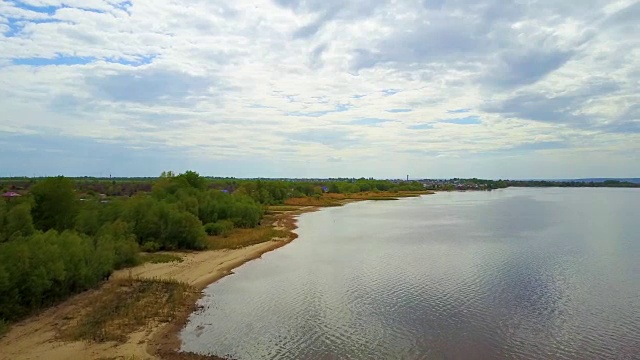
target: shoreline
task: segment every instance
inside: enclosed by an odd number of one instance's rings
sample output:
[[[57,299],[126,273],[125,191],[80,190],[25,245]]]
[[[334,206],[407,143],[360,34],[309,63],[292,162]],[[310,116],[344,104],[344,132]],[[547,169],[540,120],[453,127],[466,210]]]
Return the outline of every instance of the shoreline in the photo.
[[[250,261],[261,258],[263,254],[273,251],[294,241],[298,236],[294,231],[297,227],[298,217],[303,214],[320,210],[324,206],[298,205],[296,210],[277,211],[271,227],[286,233],[286,237],[273,238],[268,241],[236,249],[212,250],[197,252],[172,252],[181,257],[183,261],[157,264],[146,264],[114,272],[110,279],[96,289],[89,290],[75,295],[60,304],[44,310],[15,324],[11,328],[0,340],[0,360],[28,360],[44,358],[52,360],[82,359],[121,360],[163,359],[176,360],[187,359],[191,360],[220,359],[216,357],[178,352],[181,344],[179,334],[191,314],[199,308],[197,303],[202,297],[202,292],[205,288],[226,276],[232,274],[234,269]],[[153,322],[141,329],[129,334],[127,340],[121,343],[113,342],[100,343],[81,341],[69,341],[61,338],[62,331],[73,323],[88,307],[95,306],[100,297],[100,293],[110,286],[115,286],[124,279],[174,279],[189,284],[193,289],[186,298],[189,305],[181,308],[170,322]],[[342,198],[335,201],[333,206],[342,206],[353,202],[387,200],[366,198]],[[419,197],[433,192],[415,193],[403,197]]]
[[[96,289],[92,289],[75,295],[59,304],[35,314],[13,325],[10,329],[0,340],[0,360],[32,360],[44,358],[52,360],[76,359],[80,360],[91,359],[145,360],[150,359],[218,359],[214,357],[178,352],[180,345],[179,334],[189,317],[198,308],[197,301],[202,298],[202,292],[205,288],[226,276],[232,274],[234,269],[250,261],[261,258],[264,254],[284,246],[296,239],[297,217],[302,214],[319,210],[321,207],[305,206],[295,210],[279,212],[270,227],[286,232],[286,237],[274,238],[268,241],[237,249],[209,250],[198,252],[176,252],[172,253],[181,257],[183,261],[157,264],[148,263],[128,269],[119,270],[113,273],[110,279]],[[87,306],[95,306],[95,301],[107,287],[115,286],[119,280],[130,279],[175,279],[189,284],[194,289],[187,295],[187,300],[190,305],[179,310],[173,320],[167,323],[152,323],[130,334],[125,342],[120,343],[112,342],[99,343],[82,341],[68,341],[61,338],[62,331],[69,326]]]
[[[287,238],[281,239],[273,239],[269,242],[258,244],[259,245],[267,244],[270,246],[262,247],[251,253],[251,256],[231,262],[224,266],[223,273],[212,275],[209,281],[196,284],[196,293],[188,300],[193,304],[188,309],[179,313],[174,321],[168,324],[164,324],[163,328],[158,330],[150,339],[147,349],[149,354],[153,354],[157,359],[178,360],[190,360],[221,359],[214,356],[206,356],[190,353],[179,353],[181,342],[179,335],[181,331],[185,326],[190,316],[199,309],[198,302],[202,297],[202,291],[219,280],[234,273],[233,269],[237,268],[248,262],[261,258],[264,254],[278,249],[294,241],[299,236],[294,231],[297,227],[298,216],[307,213],[318,211],[322,207],[310,206],[296,210],[288,211],[284,211],[272,225],[274,229],[287,231]]]

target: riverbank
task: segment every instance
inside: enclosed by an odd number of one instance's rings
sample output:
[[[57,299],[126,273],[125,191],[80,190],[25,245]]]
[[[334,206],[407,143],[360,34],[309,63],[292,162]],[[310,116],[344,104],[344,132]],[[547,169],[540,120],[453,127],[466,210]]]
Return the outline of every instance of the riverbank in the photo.
[[[179,343],[177,333],[193,310],[202,290],[210,284],[231,273],[233,269],[249,261],[259,258],[265,253],[285,245],[295,238],[295,219],[299,214],[315,210],[315,208],[305,207],[278,214],[273,224],[273,229],[285,232],[288,236],[237,249],[225,250],[213,250],[190,253],[173,253],[181,257],[182,261],[156,264],[148,263],[136,267],[115,272],[107,283],[96,289],[79,294],[56,306],[14,325],[6,335],[0,339],[0,360],[61,359],[128,359],[195,358],[174,353],[175,347],[165,345]],[[120,286],[119,282],[127,279],[147,279],[174,280],[191,285],[192,289],[184,301],[191,306],[184,307],[176,313],[175,319],[171,324],[161,323],[148,324],[144,329],[131,333],[125,342],[107,342],[103,343],[78,341],[64,341],[65,330],[77,322],[88,307],[98,306],[101,297],[114,286]]]
[[[79,294],[60,304],[14,325],[6,335],[0,339],[0,360],[63,359],[124,359],[128,360],[155,359],[214,359],[209,357],[177,353],[180,343],[178,334],[186,322],[188,317],[196,308],[195,302],[201,297],[201,291],[210,284],[231,273],[233,269],[249,261],[259,258],[265,253],[286,245],[298,236],[294,233],[297,216],[303,213],[318,210],[315,206],[296,205],[285,208],[274,207],[271,211],[274,217],[271,226],[279,235],[267,241],[239,248],[188,253],[173,253],[181,258],[182,262],[175,262],[154,264],[148,263],[134,268],[118,271],[100,288]],[[96,342],[74,341],[68,340],[65,334],[93,309],[103,305],[102,300],[109,294],[118,291],[132,279],[150,279],[177,281],[189,285],[190,289],[181,300],[168,322],[150,321],[144,326],[132,332],[126,333],[123,341]],[[331,206],[340,206],[354,201],[391,199],[390,194],[377,194],[379,198],[347,198],[331,199]],[[394,194],[395,197],[420,196],[426,193]]]

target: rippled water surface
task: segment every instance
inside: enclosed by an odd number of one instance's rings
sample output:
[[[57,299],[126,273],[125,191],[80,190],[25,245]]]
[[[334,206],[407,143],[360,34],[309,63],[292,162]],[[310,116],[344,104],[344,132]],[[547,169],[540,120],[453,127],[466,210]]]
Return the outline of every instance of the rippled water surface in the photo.
[[[183,350],[241,359],[640,359],[640,189],[508,189],[490,192],[442,193],[420,198],[381,202],[362,202],[300,216],[297,241],[237,269],[235,273],[208,287],[201,302],[204,310],[192,315],[182,334]]]

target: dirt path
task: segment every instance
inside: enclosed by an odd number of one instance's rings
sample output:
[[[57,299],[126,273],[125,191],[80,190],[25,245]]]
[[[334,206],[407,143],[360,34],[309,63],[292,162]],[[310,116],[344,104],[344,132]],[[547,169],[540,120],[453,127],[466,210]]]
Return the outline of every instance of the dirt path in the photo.
[[[166,329],[172,325],[174,329],[178,324],[151,324],[144,330],[131,334],[128,341],[124,343],[105,343],[67,342],[60,340],[59,332],[77,317],[81,309],[96,305],[90,303],[103,288],[116,279],[130,277],[172,279],[189,283],[200,290],[230,273],[233,269],[270,251],[285,245],[295,238],[295,233],[290,238],[273,240],[239,249],[208,251],[193,253],[180,253],[184,261],[180,263],[147,264],[130,269],[117,271],[112,276],[110,281],[99,289],[81,293],[56,306],[12,326],[11,330],[0,341],[0,360],[34,360],[39,359],[58,360],[117,359],[129,360],[160,359],[155,355],[157,344],[152,344],[154,339],[161,335],[176,338],[175,331]],[[313,211],[308,207],[278,217],[273,226],[280,230],[295,230],[295,216],[303,212]]]

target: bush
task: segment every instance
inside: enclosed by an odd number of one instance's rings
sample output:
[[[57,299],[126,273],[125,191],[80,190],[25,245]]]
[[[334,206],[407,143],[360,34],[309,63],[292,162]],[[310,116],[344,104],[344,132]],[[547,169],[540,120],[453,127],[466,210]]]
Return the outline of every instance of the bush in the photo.
[[[234,226],[233,222],[229,220],[222,220],[214,223],[209,223],[204,226],[205,230],[208,235],[215,236],[226,236],[230,233]]]
[[[78,209],[78,205],[76,201],[73,181],[67,178],[61,176],[46,179],[38,182],[30,189],[34,199],[35,205],[32,210],[33,220],[36,227],[40,230],[46,231],[53,229],[61,231],[73,228]]]
[[[149,242],[145,242],[141,247],[141,251],[146,252],[153,253],[161,250],[161,245],[154,241],[147,241]]]
[[[8,330],[8,325],[4,319],[0,319],[0,339]]]
[[[28,203],[22,203],[14,207],[7,212],[4,226],[2,230],[5,234],[6,240],[16,236],[31,236],[35,231],[31,214],[31,209]]]

